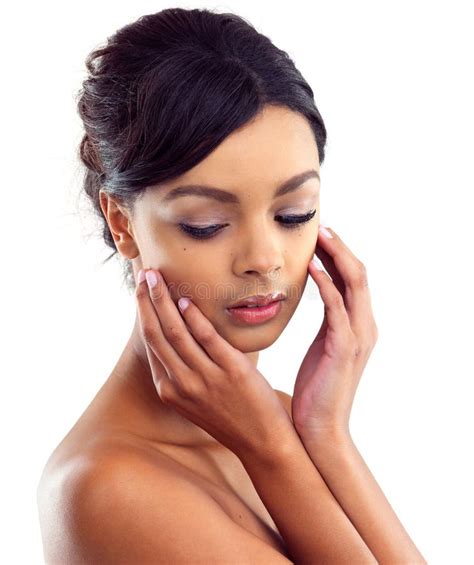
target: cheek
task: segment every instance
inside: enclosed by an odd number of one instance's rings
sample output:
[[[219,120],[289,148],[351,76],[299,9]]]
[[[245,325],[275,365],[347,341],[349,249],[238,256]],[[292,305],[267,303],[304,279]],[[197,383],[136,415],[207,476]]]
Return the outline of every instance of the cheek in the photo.
[[[218,280],[218,275],[215,271],[210,272],[194,269],[188,265],[183,265],[182,267],[172,266],[168,269],[163,268],[163,273],[169,289],[172,299],[176,304],[180,297],[185,296],[190,297],[199,309],[206,315],[211,315],[215,310],[216,306],[220,305],[225,297],[225,285],[216,285],[216,280]]]
[[[313,238],[302,237],[297,239],[296,245],[287,246],[284,257],[285,259],[286,270],[288,278],[299,284],[304,284],[308,274],[308,266],[314,255],[316,250],[317,235]]]
[[[307,283],[308,277],[308,273],[302,273],[301,276],[293,280],[293,282],[288,290],[288,295],[295,308],[301,299],[303,295]]]
[[[291,257],[299,258],[300,261],[302,257],[312,256],[315,248],[318,236],[318,224],[316,222],[310,226],[306,226],[300,229],[299,232],[293,235],[285,240],[285,252],[291,254]]]

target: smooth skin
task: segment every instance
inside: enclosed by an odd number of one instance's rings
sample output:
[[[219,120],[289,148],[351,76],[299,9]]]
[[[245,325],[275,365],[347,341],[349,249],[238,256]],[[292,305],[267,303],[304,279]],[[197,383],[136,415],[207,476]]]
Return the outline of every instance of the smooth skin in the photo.
[[[318,286],[324,305],[324,318],[320,329],[303,360],[296,378],[292,400],[293,421],[301,437],[312,438],[317,434],[338,430],[342,433],[349,433],[349,419],[354,398],[361,376],[378,338],[378,331],[373,315],[366,268],[362,262],[357,258],[334,230],[320,225],[320,236],[316,252],[327,272],[317,267],[317,262],[311,261],[307,269]]]
[[[239,456],[255,456],[280,443],[288,436],[293,440],[294,434],[291,421],[274,390],[246,355],[235,348],[219,335],[211,323],[191,301],[185,311],[183,320],[170,296],[166,283],[158,270],[146,270],[148,286],[143,280],[138,284],[136,292],[143,337],[156,388],[161,400],[207,431],[215,439]],[[270,450],[268,457],[273,456]]]
[[[424,562],[401,525],[387,510],[388,502],[379,495],[376,505],[366,504],[375,492],[371,475],[353,474],[350,494],[343,484],[349,468],[361,469],[361,461],[335,457],[345,450],[350,410],[359,379],[376,338],[364,268],[332,229],[330,240],[319,232],[319,179],[313,175],[293,191],[274,199],[275,188],[294,175],[319,168],[317,148],[311,129],[303,117],[285,108],[268,107],[256,119],[225,139],[205,160],[173,182],[150,188],[136,203],[132,214],[102,190],[100,203],[119,252],[132,261],[136,281],[140,270],[162,276],[151,290],[144,280],[136,285],[137,313],[132,334],[108,381],[84,419],[82,436],[68,444],[68,456],[60,455],[40,490],[40,499],[56,500],[57,516],[67,516],[56,526],[43,526],[44,538],[50,539],[50,562],[60,562],[121,563],[240,563],[329,562],[333,563]],[[235,522],[219,503],[202,490],[198,481],[176,471],[163,457],[159,467],[144,454],[138,439],[145,437],[157,455],[163,452],[163,445],[190,446],[200,455],[209,449],[233,455],[244,465],[240,477],[249,477],[287,545],[281,548]],[[326,309],[323,324],[302,363],[296,379],[293,397],[273,390],[257,368],[258,352],[273,344],[289,322],[301,298],[309,274],[317,284]],[[277,318],[253,327],[235,324],[224,311],[226,306],[245,296],[282,290],[288,295]],[[176,187],[191,184],[213,185],[236,196],[237,204],[188,195],[166,203],[166,196]],[[224,226],[213,238],[196,240],[180,229],[179,223]],[[316,208],[318,214],[295,230],[286,229],[277,219],[289,215],[303,215]],[[104,439],[95,449],[82,447],[93,432]],[[309,264],[315,251],[332,277]],[[192,304],[181,314],[176,304],[181,295],[191,297]],[[316,462],[326,452],[333,465],[321,464],[327,477],[323,478]],[[391,521],[388,529],[376,524],[380,514]],[[234,459],[218,459],[224,474]],[[227,290],[222,295],[215,292],[219,284]]]
[[[150,188],[135,204],[132,215],[105,192],[101,191],[101,205],[117,247],[122,256],[132,260],[135,280],[140,269],[153,267],[159,269],[167,283],[172,301],[176,304],[180,296],[188,296],[221,337],[250,360],[256,368],[260,351],[269,347],[278,339],[296,310],[308,279],[307,265],[313,256],[318,238],[320,180],[315,176],[310,177],[295,190],[277,198],[273,198],[276,186],[298,174],[312,170],[320,174],[318,150],[311,128],[301,115],[280,107],[268,107],[252,122],[229,136],[205,159],[174,181]],[[150,387],[152,383],[150,364],[143,341],[137,310],[134,328],[122,360],[114,371],[120,378],[153,399],[157,416],[169,432],[170,439],[216,444],[215,438],[170,407],[164,405]],[[253,294],[264,294],[281,290],[287,293],[279,316],[267,323],[252,327],[244,327],[231,321],[224,310],[229,304]],[[167,203],[166,196],[176,187],[192,184],[211,185],[231,193],[238,198],[239,204],[226,203],[200,196],[185,196]],[[196,226],[223,225],[223,229],[207,240],[195,240],[179,228],[180,223]],[[305,214],[316,209],[315,217],[295,229],[286,229],[276,217]]]
[[[325,306],[324,320],[299,369],[292,401],[293,423],[287,418],[272,388],[268,390],[263,375],[247,363],[246,356],[226,343],[191,300],[182,310],[184,322],[169,295],[166,283],[158,270],[139,271],[136,293],[144,339],[157,390],[162,399],[206,430],[235,453],[245,463],[256,485],[262,478],[252,473],[258,460],[264,469],[272,468],[272,461],[285,465],[276,455],[286,443],[287,455],[295,444],[294,428],[319,471],[324,468],[324,476],[359,532],[372,552],[359,555],[362,562],[399,563],[426,563],[391,507],[350,439],[349,426],[350,413],[358,383],[377,338],[377,329],[373,318],[365,268],[333,230],[320,225],[321,256],[334,278],[329,277],[317,259],[309,263],[308,270],[318,287]],[[273,516],[298,563],[305,561],[320,549],[309,545],[302,551],[303,541],[296,541],[294,534],[275,509]],[[355,551],[365,549],[360,544],[350,548],[348,559],[357,560]],[[271,497],[262,489],[258,489],[262,499],[271,508]],[[385,517],[379,526],[371,526],[370,519]],[[167,371],[154,370],[158,358]],[[345,558],[328,553],[333,561]],[[293,497],[298,497],[292,488]]]

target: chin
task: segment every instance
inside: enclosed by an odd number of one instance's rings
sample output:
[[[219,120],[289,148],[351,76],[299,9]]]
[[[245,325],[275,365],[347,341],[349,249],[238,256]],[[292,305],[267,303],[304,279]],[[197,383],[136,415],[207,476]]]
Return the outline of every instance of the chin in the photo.
[[[277,336],[273,339],[265,339],[261,338],[259,339],[255,338],[251,338],[236,340],[232,344],[234,347],[243,353],[248,353],[265,350],[269,347],[277,340],[279,336]]]
[[[262,325],[247,327],[228,327],[216,329],[221,336],[235,348],[244,353],[249,353],[263,350],[275,343],[281,334],[283,329],[280,324],[275,324],[268,323]]]

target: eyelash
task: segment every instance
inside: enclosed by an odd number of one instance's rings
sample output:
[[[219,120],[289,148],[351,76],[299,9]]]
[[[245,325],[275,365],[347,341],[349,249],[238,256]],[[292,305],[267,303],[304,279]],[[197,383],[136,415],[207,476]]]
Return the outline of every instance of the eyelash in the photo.
[[[198,239],[209,239],[212,237],[226,225],[213,225],[202,228],[197,228],[186,224],[180,223],[179,226],[182,231],[191,237]],[[296,229],[302,227],[302,224],[306,223],[312,219],[316,213],[316,208],[308,213],[303,215],[291,215],[287,216],[277,215],[276,218],[283,218],[285,221],[280,222],[285,229]]]

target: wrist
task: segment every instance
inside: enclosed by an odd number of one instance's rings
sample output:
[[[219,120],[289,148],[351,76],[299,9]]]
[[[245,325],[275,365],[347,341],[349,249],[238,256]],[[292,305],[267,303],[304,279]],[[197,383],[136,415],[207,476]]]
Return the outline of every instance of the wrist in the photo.
[[[322,425],[308,429],[298,429],[297,432],[301,441],[305,446],[312,445],[321,448],[327,446],[343,446],[352,442],[351,434],[348,425],[338,425],[332,424],[330,425]]]
[[[278,434],[274,441],[268,441],[261,445],[255,446],[251,449],[239,452],[238,457],[246,468],[255,465],[265,468],[270,469],[281,466],[284,462],[293,457],[300,451],[305,451],[302,442],[295,429],[291,425],[291,429],[284,435]]]

